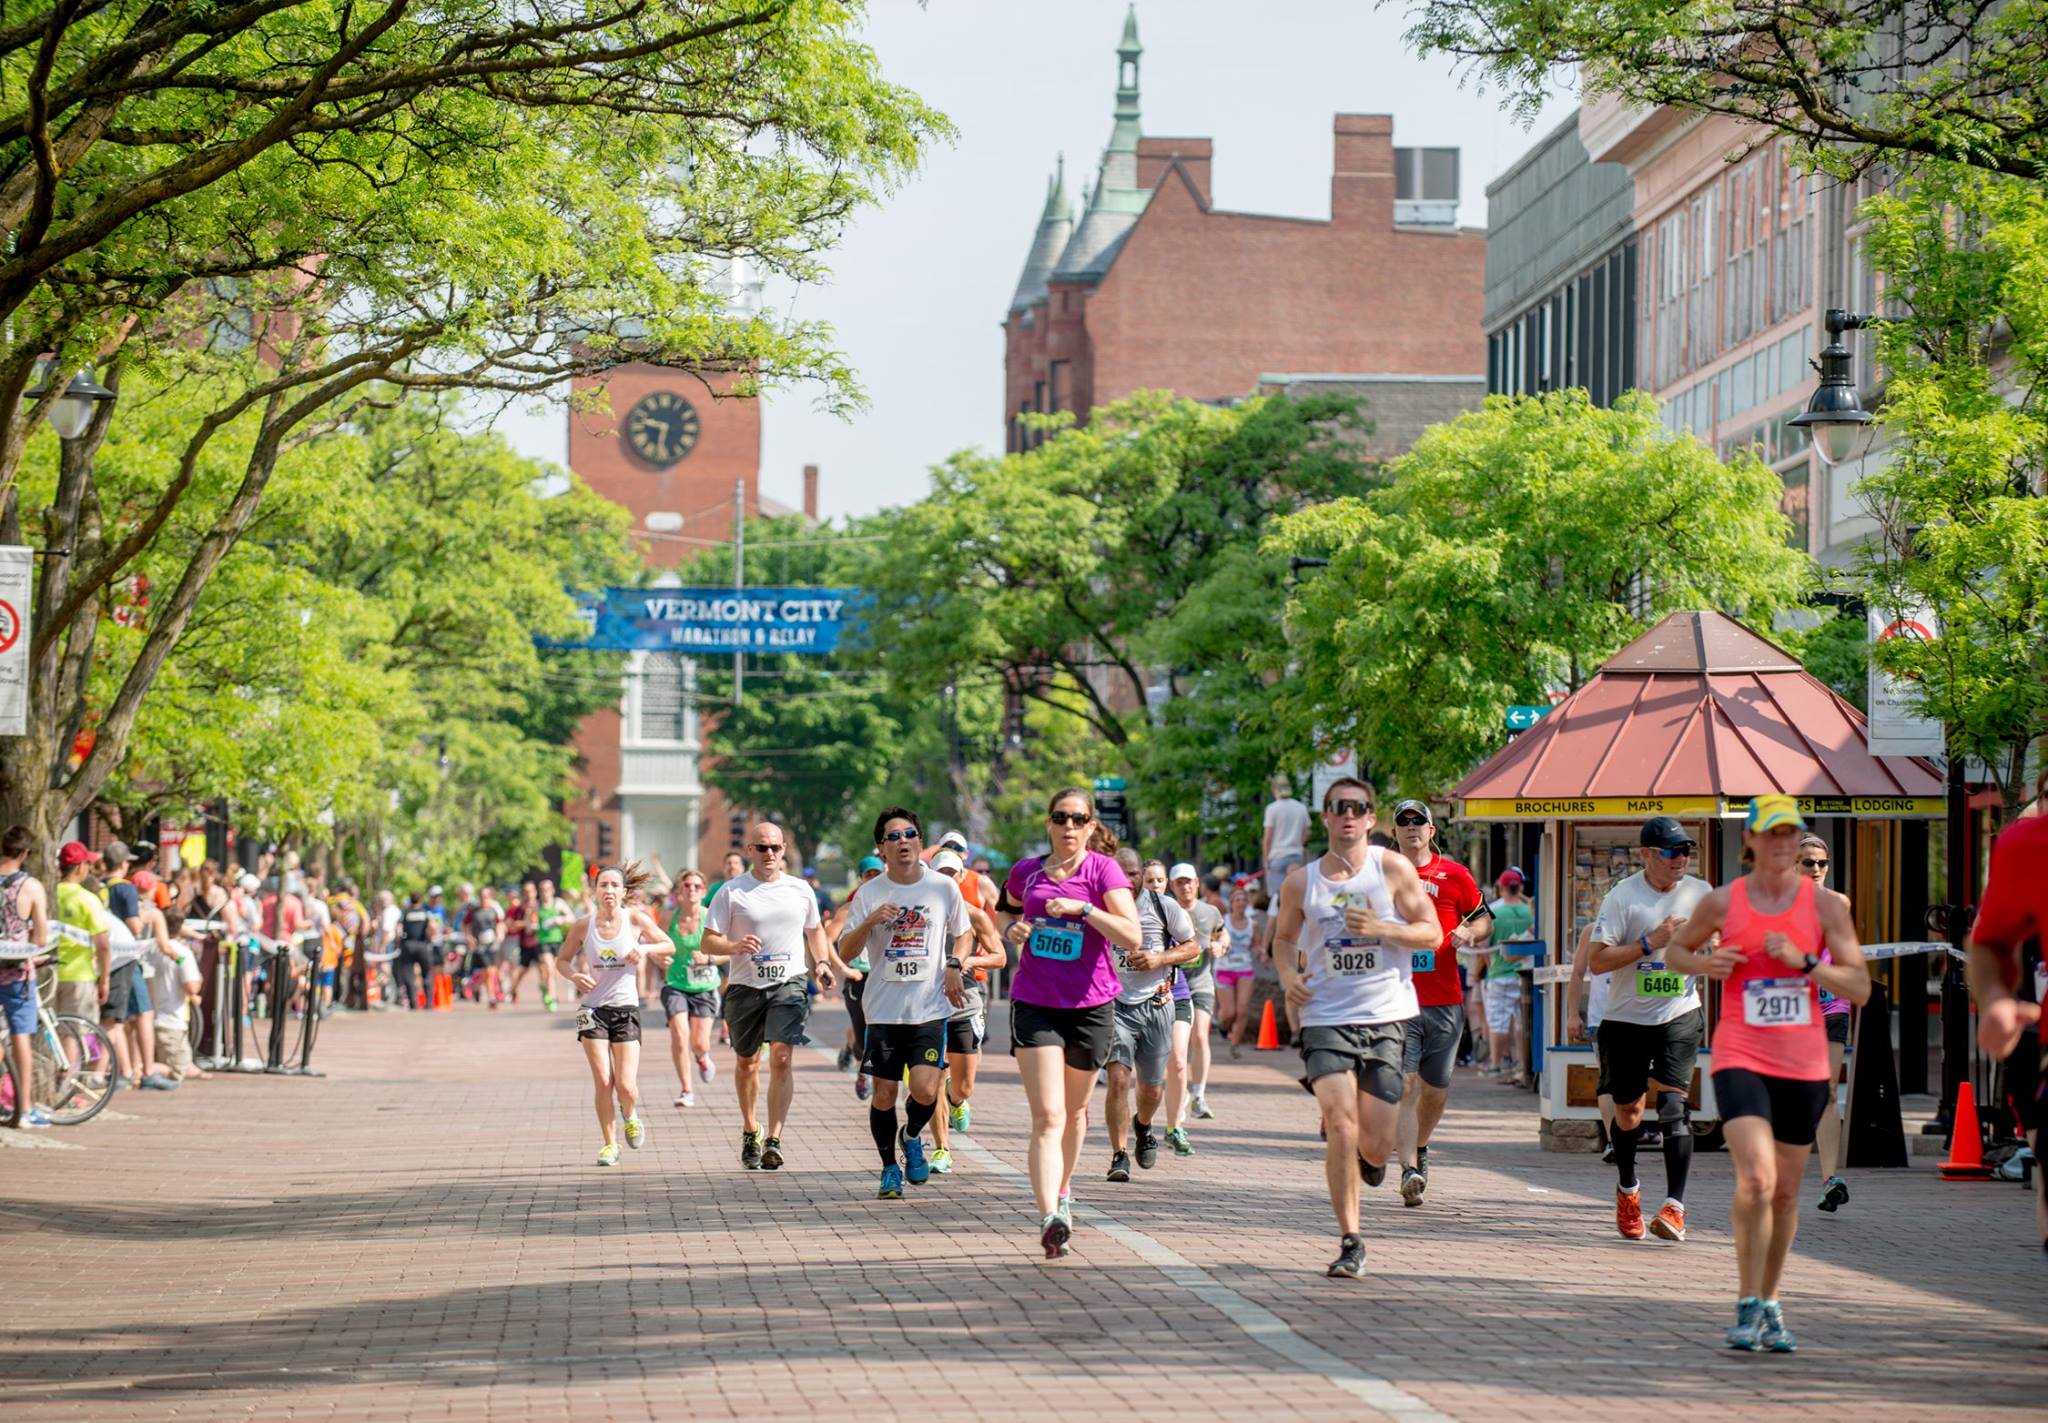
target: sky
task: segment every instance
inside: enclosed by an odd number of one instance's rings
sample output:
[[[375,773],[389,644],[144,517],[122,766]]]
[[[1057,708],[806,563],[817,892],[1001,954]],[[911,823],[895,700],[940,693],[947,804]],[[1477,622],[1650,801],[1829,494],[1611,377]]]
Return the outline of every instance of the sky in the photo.
[[[818,412],[802,389],[771,394],[765,414],[761,493],[790,505],[800,504],[802,465],[821,466],[820,513],[829,518],[913,502],[929,489],[929,468],[962,447],[1000,448],[1003,435],[1002,322],[1045,200],[1046,181],[1063,151],[1076,204],[1109,136],[1125,0],[872,0],[867,37],[890,80],[910,87],[950,117],[960,130],[905,187],[854,221],[835,257],[831,282],[799,290],[769,287],[767,306],[832,325],[871,402],[849,420]],[[1274,0],[1255,8],[1236,0],[1140,0],[1143,132],[1214,139],[1213,202],[1221,209],[1327,219],[1334,113],[1392,113],[1396,145],[1461,148],[1461,224],[1485,226],[1485,186],[1570,112],[1570,101],[1557,96],[1528,129],[1439,60],[1418,60],[1402,46],[1403,7],[1356,0]],[[559,405],[502,412],[494,424],[525,454],[564,463],[567,417]]]

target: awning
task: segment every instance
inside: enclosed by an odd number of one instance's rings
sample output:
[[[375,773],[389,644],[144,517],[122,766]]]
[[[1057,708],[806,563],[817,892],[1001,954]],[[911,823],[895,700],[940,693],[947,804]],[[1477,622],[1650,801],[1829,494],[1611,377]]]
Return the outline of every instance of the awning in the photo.
[[[1463,818],[1485,820],[1622,817],[1655,815],[1741,816],[1753,795],[1794,794],[1808,815],[1939,817],[1945,812],[1942,773],[1927,759],[1871,755],[1864,716],[1774,644],[1719,612],[1674,613],[1615,655],[1591,681],[1466,777],[1452,792]]]

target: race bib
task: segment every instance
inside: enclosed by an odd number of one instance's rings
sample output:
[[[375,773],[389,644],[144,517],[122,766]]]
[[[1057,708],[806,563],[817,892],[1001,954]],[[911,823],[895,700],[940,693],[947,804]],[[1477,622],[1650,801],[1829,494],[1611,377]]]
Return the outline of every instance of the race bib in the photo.
[[[1678,998],[1686,992],[1686,975],[1669,969],[1661,962],[1651,961],[1638,963],[1636,978],[1638,995],[1649,998]]]
[[[1078,924],[1058,919],[1042,918],[1033,920],[1027,948],[1036,957],[1054,961],[1071,962],[1080,959],[1082,948],[1082,930]]]
[[[1358,977],[1373,973],[1391,966],[1389,953],[1377,939],[1340,938],[1326,942],[1325,950],[1330,972],[1335,976]]]
[[[778,955],[756,954],[755,959],[755,979],[760,982],[774,983],[786,981],[790,972],[790,964],[786,955]]]
[[[890,981],[911,982],[927,980],[932,976],[932,956],[921,939],[915,946],[891,946],[884,951],[885,973]]]
[[[596,1031],[597,1025],[594,1009],[585,1007],[578,1010],[577,1019],[577,1030],[579,1035]]]
[[[1812,1001],[1807,980],[1803,978],[1748,979],[1744,985],[1744,1018],[1749,1026],[1769,1028],[1803,1026],[1810,1025]]]
[[[1417,974],[1425,974],[1434,970],[1436,951],[1428,951],[1413,951],[1411,962],[1411,972]]]

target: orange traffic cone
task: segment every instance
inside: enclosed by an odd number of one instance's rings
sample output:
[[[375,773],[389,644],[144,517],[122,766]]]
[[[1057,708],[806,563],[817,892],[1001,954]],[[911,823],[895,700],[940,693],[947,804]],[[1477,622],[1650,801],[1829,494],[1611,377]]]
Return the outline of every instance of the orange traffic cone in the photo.
[[[452,979],[445,973],[435,973],[433,980],[433,1007],[435,1011],[450,1011],[452,1007]]]
[[[1264,1005],[1256,1047],[1260,1050],[1277,1050],[1280,1046],[1276,1024],[1273,1001],[1269,998]]]
[[[1974,1085],[1965,1079],[1958,1087],[1950,1159],[1940,1164],[1940,1174],[1946,1180],[1990,1179],[1991,1171],[1983,1164],[1982,1139],[1974,1096]]]

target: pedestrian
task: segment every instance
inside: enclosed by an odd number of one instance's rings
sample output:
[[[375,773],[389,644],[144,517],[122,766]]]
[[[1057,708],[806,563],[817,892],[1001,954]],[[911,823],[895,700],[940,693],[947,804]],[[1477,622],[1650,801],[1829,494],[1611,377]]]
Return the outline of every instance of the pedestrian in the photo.
[[[1481,983],[1488,1040],[1491,1052],[1487,1076],[1512,1077],[1516,1086],[1524,1085],[1521,1075],[1530,1061],[1522,1025],[1522,978],[1520,961],[1497,946],[1509,942],[1526,942],[1534,938],[1534,909],[1525,892],[1525,880],[1519,868],[1510,867],[1497,879],[1498,898],[1490,904],[1493,951],[1485,961]]]
[[[1820,1001],[1831,1075],[1829,1096],[1818,1126],[1816,1149],[1822,1182],[1818,1208],[1829,1213],[1837,1212],[1849,1200],[1849,1190],[1843,1174],[1842,1111],[1835,1085],[1840,1082],[1852,1025],[1852,1009],[1848,1001],[1822,989]],[[1832,853],[1825,838],[1810,832],[1801,837],[1798,853],[1799,872],[1811,879],[1822,893],[1834,895],[1848,908],[1848,899],[1825,886]],[[1824,947],[1821,952],[1822,962],[1832,962],[1831,951]]]
[[[1725,1337],[1729,1348],[1794,1353],[1797,1343],[1784,1321],[1777,1292],[1798,1224],[1798,1189],[1832,1085],[1818,993],[1824,990],[1859,1006],[1869,999],[1870,979],[1846,900],[1824,891],[1797,867],[1800,835],[1806,828],[1794,796],[1774,794],[1752,797],[1742,838],[1755,863],[1751,872],[1705,896],[1661,951],[1677,972],[1703,974],[1721,984],[1712,1051],[1714,1092],[1737,1178],[1732,1224],[1738,1271],[1737,1318]]]
[[[1290,778],[1284,774],[1275,774],[1271,781],[1272,798],[1263,811],[1262,867],[1265,887],[1270,896],[1275,895],[1286,874],[1304,861],[1310,822],[1309,810],[1295,795]]]
[[[35,1081],[32,1060],[33,1044],[39,1025],[36,972],[43,955],[14,951],[0,961],[0,1015],[4,1017],[18,1100],[16,1104],[18,1126],[38,1128],[51,1124],[24,1085]],[[49,902],[44,886],[26,871],[25,864],[35,842],[31,831],[16,823],[0,834],[0,935],[12,944],[42,948],[49,946]]]

